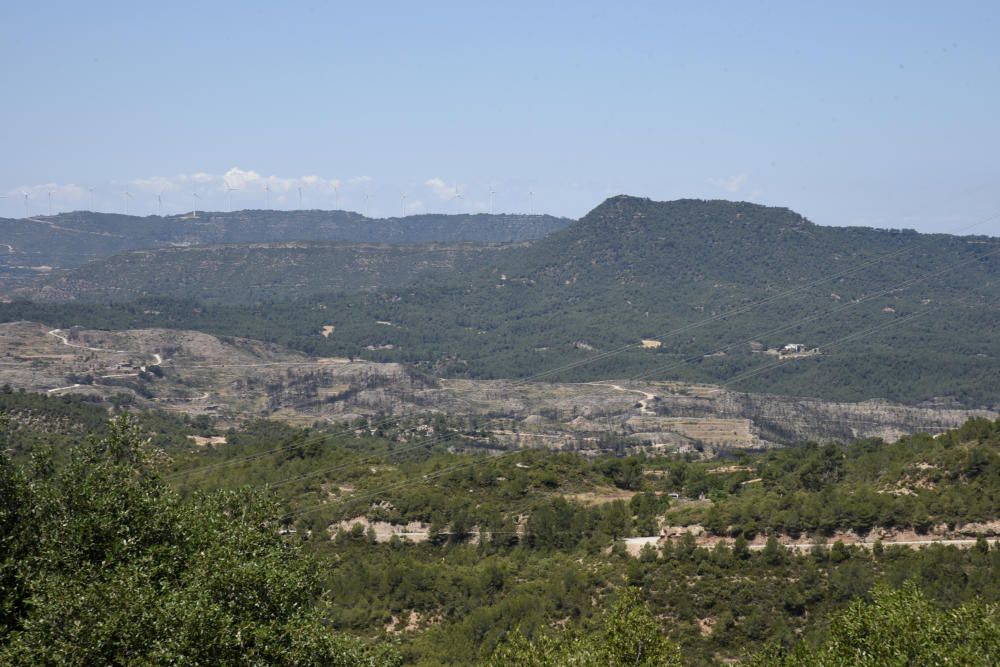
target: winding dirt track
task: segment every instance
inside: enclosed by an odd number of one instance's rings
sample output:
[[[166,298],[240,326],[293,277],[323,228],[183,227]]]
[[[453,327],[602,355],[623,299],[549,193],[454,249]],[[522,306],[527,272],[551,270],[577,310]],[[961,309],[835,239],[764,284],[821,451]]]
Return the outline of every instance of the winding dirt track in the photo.
[[[56,338],[64,345],[73,348],[89,351],[110,353],[117,354],[129,354],[129,351],[90,347],[83,345],[75,344],[69,341],[67,336],[62,333],[62,330],[57,328],[46,333]],[[66,390],[74,389],[84,386],[80,384],[73,384],[68,386],[58,387],[47,390],[47,394],[51,394]],[[133,377],[136,373],[117,374],[109,374],[100,376],[102,379],[109,378]],[[154,361],[154,365],[159,365],[163,363],[163,359],[159,353],[153,353]]]
[[[628,389],[617,384],[596,382],[588,382],[583,384],[593,386],[599,386],[608,387],[617,391],[638,394],[644,396],[639,402],[640,414],[655,414],[655,412],[648,407],[648,403],[656,399],[655,394],[640,390],[634,389]]]
[[[127,354],[130,352],[123,350],[114,350],[101,348],[89,347],[83,345],[79,345],[69,342],[67,336],[60,333],[62,329],[53,329],[48,332],[48,335],[52,335],[61,341],[64,345],[75,348],[90,351],[103,352],[119,354]]]

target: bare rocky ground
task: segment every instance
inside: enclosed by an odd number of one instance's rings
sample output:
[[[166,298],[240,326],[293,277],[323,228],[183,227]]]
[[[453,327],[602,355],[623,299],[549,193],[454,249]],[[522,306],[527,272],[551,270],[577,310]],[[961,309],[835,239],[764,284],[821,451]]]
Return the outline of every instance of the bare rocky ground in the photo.
[[[842,440],[878,436],[890,441],[916,431],[936,432],[959,425],[972,416],[997,417],[994,411],[905,406],[876,400],[859,403],[840,403],[792,397],[739,393],[715,386],[672,383],[628,383],[618,380],[584,383],[448,380],[426,377],[403,366],[339,358],[311,358],[277,346],[240,338],[221,338],[198,332],[156,329],[109,332],[75,328],[62,330],[31,322],[0,324],[0,384],[55,395],[79,393],[136,405],[220,417],[225,425],[263,416],[301,425],[350,421],[359,417],[444,413],[452,417],[475,417],[488,442],[500,448],[532,446],[595,452],[624,441],[631,450],[698,452],[708,455],[731,449],[758,449],[801,440]]]
[[[779,544],[790,550],[806,551],[817,548],[828,548],[836,542],[871,549],[879,542],[885,546],[895,545],[913,548],[919,548],[937,544],[951,545],[961,548],[972,548],[980,535],[991,542],[1000,542],[1000,519],[981,523],[970,523],[950,528],[944,524],[936,525],[924,534],[908,530],[878,528],[867,534],[861,534],[851,531],[837,531],[827,538],[819,539],[805,535],[794,536],[784,535],[776,536]],[[647,544],[658,547],[670,542],[676,542],[690,534],[698,546],[711,548],[720,543],[731,547],[735,542],[733,538],[715,536],[707,533],[702,526],[696,524],[685,526],[663,526],[659,535],[629,538],[625,540],[627,551],[633,555],[638,555]],[[759,535],[747,543],[750,550],[761,550],[766,546],[767,536]]]
[[[971,548],[981,536],[992,542],[1000,541],[1000,520],[982,523],[971,523],[951,528],[943,524],[933,527],[925,533],[906,530],[879,528],[866,534],[843,530],[821,539],[803,534],[798,536],[776,535],[779,544],[788,550],[807,551],[818,548],[828,548],[837,542],[871,549],[878,543],[888,547],[894,545],[912,548],[920,548],[936,544],[950,545],[962,548]],[[430,525],[423,522],[410,522],[406,524],[394,524],[383,521],[370,521],[364,514],[333,524],[327,528],[330,537],[356,529],[372,535],[377,543],[389,542],[393,537],[415,543],[429,540]],[[735,542],[733,538],[710,535],[699,524],[683,526],[663,525],[657,535],[624,538],[626,550],[631,556],[638,556],[647,545],[658,549],[669,542],[679,542],[689,534],[698,547],[712,548],[721,543],[731,548]],[[767,536],[759,535],[747,543],[749,550],[762,550],[766,546]],[[478,543],[479,527],[472,527],[468,538],[471,543]],[[523,523],[518,522],[518,534],[523,533]],[[580,498],[569,496],[576,501]]]

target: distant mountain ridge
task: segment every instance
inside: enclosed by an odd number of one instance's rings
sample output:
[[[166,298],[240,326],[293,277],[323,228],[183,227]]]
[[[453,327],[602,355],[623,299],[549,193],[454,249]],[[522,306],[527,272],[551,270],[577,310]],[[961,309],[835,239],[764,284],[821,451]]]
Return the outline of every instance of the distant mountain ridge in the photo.
[[[387,244],[316,241],[287,241],[282,242],[187,246],[135,250],[96,260],[75,268],[50,274],[44,280],[10,292],[12,296],[46,302],[85,301],[128,301],[150,296],[200,300],[209,303],[250,304],[263,301],[284,300],[320,292],[350,293],[402,287],[418,281],[423,276],[446,272],[454,277],[476,271],[482,264],[494,262],[493,253],[510,252],[524,244],[462,243],[405,243]]]
[[[196,216],[132,216],[104,213],[78,212],[18,219],[0,219],[0,281],[23,284],[47,270],[77,267],[91,261],[128,251],[165,247],[216,244],[270,243],[293,241],[329,241],[363,243],[514,243],[540,238],[569,224],[571,220],[547,215],[427,214],[396,218],[372,219],[353,212],[310,210],[301,211],[245,210],[230,213],[198,212]]]

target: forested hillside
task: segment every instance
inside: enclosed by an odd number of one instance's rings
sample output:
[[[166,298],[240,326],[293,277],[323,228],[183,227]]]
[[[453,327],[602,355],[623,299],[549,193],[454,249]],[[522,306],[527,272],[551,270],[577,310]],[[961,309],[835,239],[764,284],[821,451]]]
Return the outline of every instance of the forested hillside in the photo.
[[[938,438],[916,435],[892,445],[866,440],[845,448],[813,446],[719,461],[695,461],[682,457],[597,457],[536,451],[491,454],[476,425],[429,415],[389,425],[366,421],[307,430],[264,421],[220,432],[209,422],[190,425],[195,432],[226,439],[224,443],[198,445],[167,439],[154,444],[125,421],[90,427],[96,416],[86,403],[9,393],[0,412],[0,426],[18,421],[0,457],[0,515],[5,537],[0,543],[0,657],[8,664],[207,661],[240,664],[583,665],[672,664],[852,664],[862,655],[880,655],[878,664],[936,664],[942,656],[966,656],[961,664],[987,665],[1000,644],[1000,551],[996,521],[1000,518],[1000,421],[975,420]],[[44,442],[40,415],[100,432],[99,439]],[[720,535],[672,532],[683,517],[708,521],[713,512],[729,518]],[[790,543],[787,498],[802,509],[798,530],[808,534],[806,549]],[[858,523],[857,509],[873,503],[872,493],[886,503],[868,522]],[[916,548],[883,528],[912,529],[925,546]],[[632,548],[633,536],[670,535],[638,550]],[[181,433],[185,425],[159,420],[145,427]],[[810,523],[808,508],[816,505],[828,522]],[[973,531],[961,541],[938,530],[955,532]],[[868,535],[865,545],[847,538]]]
[[[9,385],[0,386],[0,450],[17,459],[28,456],[42,448],[48,448],[59,456],[74,446],[107,436],[109,432],[109,416],[115,410],[95,397],[73,395],[53,396],[13,390]],[[138,428],[150,437],[150,443],[159,448],[175,448],[190,443],[188,436],[212,434],[213,420],[206,416],[192,417],[183,414],[149,410],[132,416]]]
[[[686,200],[663,202],[616,196],[579,221],[529,245],[479,257],[481,268],[468,272],[428,271],[407,285],[362,292],[300,292],[292,299],[271,299],[247,309],[153,296],[123,304],[49,306],[23,302],[0,304],[0,317],[7,321],[23,319],[64,327],[75,325],[113,328],[178,327],[278,342],[317,355],[345,355],[415,364],[439,376],[524,377],[573,363],[573,370],[552,377],[567,380],[635,377],[733,383],[734,388],[842,400],[881,398],[910,402],[958,403],[969,407],[996,406],[1000,390],[992,379],[1000,373],[996,322],[1000,306],[1000,241],[992,238],[927,235],[906,231],[821,227],[788,210],[737,202]],[[762,373],[776,359],[763,352],[792,342],[816,352]],[[253,279],[229,289],[227,298],[254,299]],[[317,333],[325,324],[336,326],[337,336],[323,337]]]
[[[448,245],[436,243],[420,244],[351,243],[302,241],[295,242],[197,246],[134,251],[94,261],[51,277],[16,292],[17,296],[43,301],[131,301],[149,296],[200,300],[207,303],[252,304],[264,301],[285,301],[320,292],[352,293],[402,287],[415,283],[428,274],[447,273],[457,278],[494,261],[493,253],[511,251],[512,244],[465,243]]]

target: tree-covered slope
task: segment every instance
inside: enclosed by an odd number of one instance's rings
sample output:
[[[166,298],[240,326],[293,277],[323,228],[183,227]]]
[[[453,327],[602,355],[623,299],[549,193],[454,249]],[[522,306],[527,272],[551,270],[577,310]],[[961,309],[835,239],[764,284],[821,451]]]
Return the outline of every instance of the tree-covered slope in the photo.
[[[615,196],[580,220],[525,247],[483,257],[483,267],[471,272],[429,271],[412,284],[359,293],[317,293],[250,309],[217,307],[208,312],[196,303],[153,298],[134,305],[71,309],[20,303],[0,305],[1,317],[68,325],[120,327],[176,326],[278,341],[311,353],[349,355],[419,364],[437,374],[482,377],[524,377],[581,361],[559,379],[626,378],[632,376],[735,383],[735,388],[847,400],[885,398],[909,402],[945,399],[973,406],[998,404],[1000,391],[994,380],[999,373],[1000,239],[919,234],[915,232],[817,226],[792,211],[740,202],[687,200],[664,202]],[[760,372],[776,360],[760,350],[798,342],[821,353]],[[325,324],[336,325],[337,337],[323,338],[316,333]],[[657,338],[662,345],[641,349],[640,340]],[[629,345],[624,354],[603,354]]]
[[[365,423],[305,430],[263,421],[226,431],[226,444],[151,448],[120,420],[104,426],[100,440],[67,447],[64,457],[46,457],[44,444],[10,441],[34,460],[0,460],[0,664],[192,664],[533,665],[894,664],[992,664],[1000,642],[1000,550],[995,527],[965,524],[982,510],[996,518],[1000,421],[975,420],[938,438],[916,435],[892,445],[867,440],[845,448],[809,447],[718,461],[696,461],[679,457],[586,457],[569,452],[517,451],[503,458],[475,454],[476,425],[439,417],[370,430]],[[886,534],[881,544],[824,543],[821,525],[808,549],[782,549],[782,526],[758,520],[758,539],[679,536],[631,553],[624,544],[629,535],[656,535],[657,527],[688,510],[774,507],[789,494],[805,493],[836,510],[855,507],[849,490],[869,485],[915,489],[932,522],[950,522],[959,507],[954,529],[985,533],[963,545],[929,544],[917,550]],[[18,419],[26,409],[92,428],[91,408],[48,396],[8,397],[0,416]],[[361,515],[409,530],[408,521],[431,522],[425,542],[410,532],[390,537],[341,518]],[[462,454],[435,438],[454,429],[465,434]],[[835,528],[852,527],[845,514]],[[706,501],[685,498],[704,491]]]
[[[493,262],[492,253],[512,251],[510,244],[384,244],[304,241],[162,248],[133,251],[90,262],[80,267],[56,274],[16,293],[40,301],[129,301],[148,296],[197,299],[210,303],[256,303],[262,301],[285,300],[319,292],[354,292],[396,288],[414,283],[427,273],[444,272],[457,276],[465,274],[485,263]]]
[[[640,376],[725,381],[773,362],[775,358],[755,353],[751,340],[772,348],[796,341],[823,353],[752,377],[736,386],[782,393],[856,399],[883,397],[914,401],[944,396],[972,402],[996,403],[989,378],[1000,370],[996,322],[1000,321],[1000,240],[866,229],[820,227],[787,210],[734,202],[684,200],[664,203],[619,196],[606,202],[578,222],[514,252],[494,256],[494,264],[460,283],[445,276],[404,290],[392,290],[345,300],[350,307],[338,309],[341,348],[374,335],[394,349],[378,358],[433,363],[443,372],[484,376],[523,376],[595,357],[564,379]],[[390,319],[399,327],[376,333],[370,322]],[[657,349],[637,349],[642,338],[662,341]],[[636,345],[625,354],[603,357],[602,353]]]

